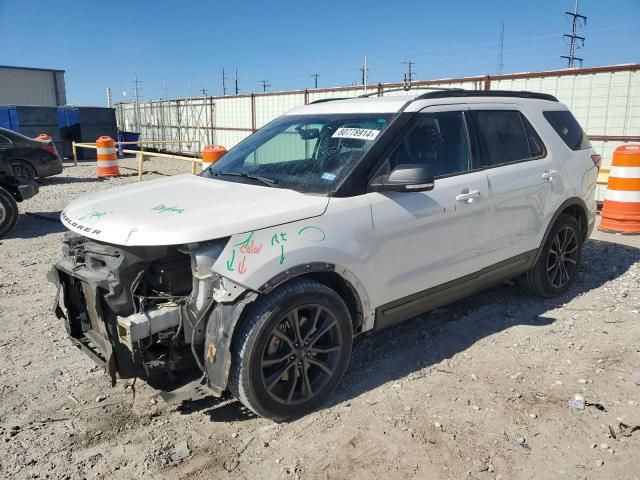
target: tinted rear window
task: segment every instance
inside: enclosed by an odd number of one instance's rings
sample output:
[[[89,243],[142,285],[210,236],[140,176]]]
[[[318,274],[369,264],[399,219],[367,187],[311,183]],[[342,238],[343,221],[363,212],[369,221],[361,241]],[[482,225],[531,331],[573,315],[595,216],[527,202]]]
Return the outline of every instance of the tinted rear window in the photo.
[[[569,111],[544,111],[543,115],[569,148],[573,150],[582,150],[591,148],[591,145],[586,135],[577,121]]]
[[[540,139],[529,122],[517,111],[510,110],[506,111],[477,110],[472,112],[484,159],[482,164],[494,166],[543,157],[544,153],[544,148]]]

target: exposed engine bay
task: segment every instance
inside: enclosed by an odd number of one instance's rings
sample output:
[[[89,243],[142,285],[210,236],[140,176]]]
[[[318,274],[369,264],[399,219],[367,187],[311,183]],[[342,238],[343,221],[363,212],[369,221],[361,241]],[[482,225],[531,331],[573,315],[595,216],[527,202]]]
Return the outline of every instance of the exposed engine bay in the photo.
[[[219,301],[234,301],[244,290],[213,272],[212,268],[228,239],[177,246],[156,246],[150,247],[118,246],[100,242],[68,231],[63,239],[63,255],[53,268],[51,280],[58,284],[60,305],[55,305],[58,317],[64,319],[67,330],[74,343],[100,364],[104,364],[114,383],[117,374],[120,378],[142,377],[156,388],[168,389],[175,381],[207,373],[204,363],[204,347],[208,320]]]

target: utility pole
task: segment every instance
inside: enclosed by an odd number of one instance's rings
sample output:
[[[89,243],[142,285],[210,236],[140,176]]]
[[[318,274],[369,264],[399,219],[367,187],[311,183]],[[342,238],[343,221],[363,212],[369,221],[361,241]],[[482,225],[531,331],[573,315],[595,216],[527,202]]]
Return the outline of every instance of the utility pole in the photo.
[[[362,83],[361,83],[365,88],[366,89],[368,81],[368,72],[369,70],[367,64],[367,57],[365,53],[364,59],[364,63],[360,70],[362,74]]]
[[[500,31],[498,49],[498,56],[497,73],[502,75],[504,65],[503,61],[504,43],[504,21],[502,21]]]
[[[577,62],[581,68],[583,62],[583,58],[577,57],[575,55],[577,49],[584,46],[585,37],[577,35],[578,28],[586,26],[587,17],[578,13],[578,0],[576,0],[575,5],[574,12],[565,12],[566,15],[572,18],[572,33],[563,35],[566,38],[570,39],[569,48],[569,54],[560,57],[567,60],[567,68],[575,68]]]
[[[167,88],[166,80],[163,81],[164,99],[166,100],[168,99]]]
[[[222,92],[223,96],[226,96],[226,81],[227,77],[225,75],[225,71],[223,67],[222,72]]]
[[[318,87],[318,77],[321,75],[317,73],[313,73],[312,75],[311,73],[311,77],[314,77],[314,88],[317,89]]]
[[[266,89],[271,86],[270,82],[266,80],[262,80],[258,82],[262,85],[263,91],[264,92],[266,92]]]
[[[405,72],[404,77],[404,88],[407,89],[411,88],[411,86],[415,72],[412,72],[412,66],[416,63],[409,59],[402,62],[403,64],[407,64],[408,68],[407,72]]]
[[[136,128],[136,131],[140,132],[140,113],[139,109],[140,91],[139,84],[143,82],[138,80],[137,74],[134,74],[134,94],[135,98],[134,111],[134,124]]]
[[[106,94],[107,92],[107,104],[108,108],[112,108],[113,103],[112,98],[112,91],[110,87],[107,87]]]
[[[237,95],[239,94],[238,77],[238,71],[236,67],[235,72],[234,80],[235,86],[235,94]]]

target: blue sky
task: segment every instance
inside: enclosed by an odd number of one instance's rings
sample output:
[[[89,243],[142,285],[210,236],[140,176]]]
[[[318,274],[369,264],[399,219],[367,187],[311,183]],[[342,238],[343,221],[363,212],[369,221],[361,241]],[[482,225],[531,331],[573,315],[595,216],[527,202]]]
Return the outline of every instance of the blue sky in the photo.
[[[138,75],[144,100],[164,97],[164,81],[170,97],[183,96],[196,95],[205,87],[208,94],[221,94],[221,71],[224,66],[231,86],[234,68],[238,67],[240,92],[261,91],[260,80],[269,80],[272,90],[313,87],[312,73],[319,73],[319,87],[346,85],[359,81],[364,54],[368,55],[370,82],[401,81],[406,67],[401,61],[413,59],[417,80],[497,72],[499,24],[504,21],[504,73],[561,68],[563,64],[559,56],[568,52],[561,34],[571,30],[563,11],[573,9],[574,0],[533,0],[435,1],[405,0],[401,2],[347,1],[188,1],[113,0],[109,2],[55,0],[0,0],[0,64],[66,69],[67,99],[72,104],[105,105],[105,88],[112,87],[115,102],[132,98],[134,74]],[[585,58],[584,66],[640,62],[640,0],[580,0],[580,11],[589,18],[582,34],[588,40],[578,53]]]

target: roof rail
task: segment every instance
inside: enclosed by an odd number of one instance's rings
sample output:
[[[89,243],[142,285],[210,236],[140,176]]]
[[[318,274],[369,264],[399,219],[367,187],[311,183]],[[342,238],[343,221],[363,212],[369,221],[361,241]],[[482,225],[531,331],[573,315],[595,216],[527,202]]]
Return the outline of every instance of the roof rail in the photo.
[[[512,97],[537,99],[558,102],[558,99],[554,96],[549,94],[526,91],[490,90],[475,90],[454,89],[447,91],[442,91],[428,92],[417,97],[413,100],[438,98],[457,97]]]
[[[437,87],[430,87],[416,86],[414,87],[408,87],[410,88],[401,87],[390,89],[383,90],[362,94],[355,98],[365,98],[370,97],[376,95],[380,96],[384,96],[385,93],[389,92],[402,91],[411,92],[411,89],[414,88],[417,90],[423,90],[428,89],[426,90],[447,91],[452,91],[463,90],[459,88]]]
[[[330,102],[328,101],[345,100],[354,98],[356,97],[338,97],[334,98],[331,98],[319,99],[308,103],[308,105],[316,104],[321,103]]]

